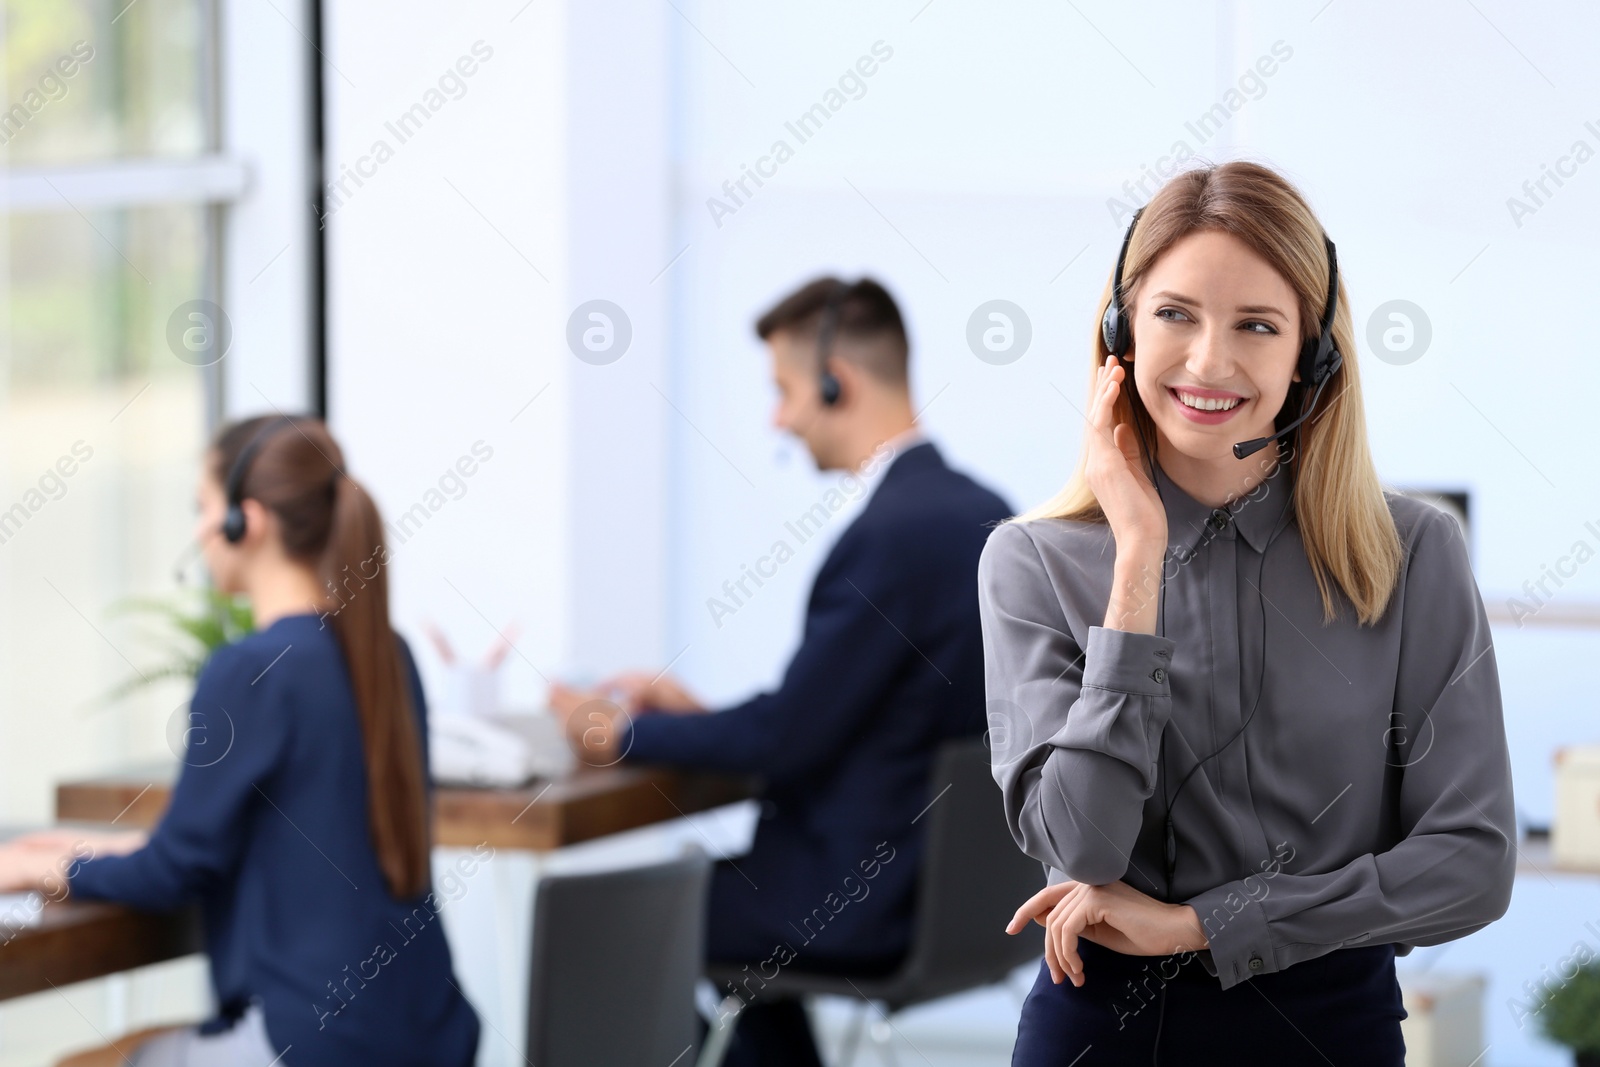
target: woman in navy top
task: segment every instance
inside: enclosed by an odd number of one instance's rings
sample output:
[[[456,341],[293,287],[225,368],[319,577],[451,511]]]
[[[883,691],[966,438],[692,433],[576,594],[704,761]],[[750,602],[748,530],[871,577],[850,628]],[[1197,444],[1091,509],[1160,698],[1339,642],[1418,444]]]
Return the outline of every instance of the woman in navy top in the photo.
[[[253,1063],[311,1067],[369,1064],[465,1067],[474,1060],[480,1022],[456,985],[431,879],[424,695],[408,645],[389,628],[383,525],[369,494],[343,473],[343,455],[320,420],[258,418],[230,427],[217,438],[199,487],[201,547],[216,586],[250,598],[257,632],[209,657],[192,698],[183,766],[167,813],[142,847],[122,855],[89,852],[82,836],[41,835],[0,863],[0,880],[42,884],[51,869],[66,869],[72,897],[122,902],[141,909],[172,910],[196,900],[201,906],[218,1015],[203,1025],[117,1043],[132,1063]],[[60,855],[66,841],[77,842],[77,854]]]

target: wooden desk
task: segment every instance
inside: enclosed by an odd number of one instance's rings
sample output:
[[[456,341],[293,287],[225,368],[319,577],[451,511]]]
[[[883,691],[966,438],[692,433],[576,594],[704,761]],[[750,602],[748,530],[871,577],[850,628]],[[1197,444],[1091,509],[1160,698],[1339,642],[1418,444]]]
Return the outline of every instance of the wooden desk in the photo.
[[[618,765],[607,768],[579,767],[570,777],[517,789],[434,788],[436,845],[470,847],[486,842],[493,847],[545,851],[744,800],[754,796],[754,784],[748,780]],[[152,828],[166,809],[178,768],[173,765],[134,769],[57,785],[56,815],[59,820],[111,823],[123,828]]]
[[[547,851],[753,797],[755,784],[748,780],[615,765],[604,769],[581,767],[569,778],[518,789],[435,788],[435,844],[468,848],[486,842],[496,848]],[[102,903],[48,904],[40,926],[22,930],[7,944],[0,944],[0,1000],[166,960],[202,950],[197,912],[153,916]],[[178,766],[164,765],[121,771],[57,786],[56,815],[62,821],[116,824],[118,828],[152,828],[167,808]]]
[[[46,904],[38,925],[20,929],[7,941],[8,928],[0,923],[0,1000],[38,992],[199,952],[203,949],[198,909],[165,916],[140,913],[112,904],[67,902]]]

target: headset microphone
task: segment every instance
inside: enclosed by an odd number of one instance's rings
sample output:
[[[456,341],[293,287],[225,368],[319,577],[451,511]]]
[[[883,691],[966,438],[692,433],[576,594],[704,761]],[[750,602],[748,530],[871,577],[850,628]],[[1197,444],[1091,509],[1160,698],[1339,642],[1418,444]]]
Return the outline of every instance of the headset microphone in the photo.
[[[189,563],[200,552],[201,546],[201,540],[197,538],[192,540],[182,553],[174,567],[173,575],[175,584],[182,586],[187,585],[187,571]]]
[[[1307,411],[1283,429],[1268,436],[1234,444],[1232,448],[1235,457],[1241,459],[1245,458],[1279,438],[1293,431],[1313,411],[1324,387],[1329,379],[1325,377],[1317,386]],[[1337,368],[1338,360],[1333,366]]]

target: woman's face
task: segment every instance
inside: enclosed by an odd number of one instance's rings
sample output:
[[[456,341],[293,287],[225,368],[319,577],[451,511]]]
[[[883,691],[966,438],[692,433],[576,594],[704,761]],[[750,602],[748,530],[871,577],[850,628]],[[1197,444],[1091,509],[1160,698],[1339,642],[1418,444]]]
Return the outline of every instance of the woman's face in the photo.
[[[196,489],[197,518],[194,534],[213,584],[221,593],[234,594],[242,592],[241,569],[241,555],[237,548],[226,541],[220,530],[226,514],[225,491],[212,472],[213,456],[208,455],[203,463]]]
[[[1236,236],[1216,229],[1192,232],[1172,245],[1147,271],[1134,296],[1131,366],[1137,388],[1162,438],[1157,456],[1171,448],[1194,459],[1235,461],[1232,444],[1270,434],[1296,372],[1300,326],[1296,297],[1287,280]],[[1186,400],[1212,409],[1199,411]]]

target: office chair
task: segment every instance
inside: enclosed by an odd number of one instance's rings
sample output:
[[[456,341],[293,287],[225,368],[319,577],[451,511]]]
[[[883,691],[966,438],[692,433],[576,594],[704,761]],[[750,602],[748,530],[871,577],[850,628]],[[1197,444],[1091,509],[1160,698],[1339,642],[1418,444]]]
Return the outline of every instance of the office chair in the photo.
[[[787,996],[831,995],[855,999],[861,1004],[840,1059],[841,1066],[852,1062],[868,1012],[875,1005],[882,1018],[871,1034],[882,1058],[893,1062],[888,1038],[893,1016],[905,1009],[944,996],[1003,982],[1018,967],[1043,956],[1043,928],[1034,923],[1015,936],[1003,930],[1018,907],[1046,884],[1044,866],[1019,850],[1006,822],[1000,793],[991,772],[989,751],[981,737],[945,742],[935,757],[928,796],[936,799],[924,816],[926,840],[917,886],[911,946],[899,969],[880,978],[807,973],[800,958],[762,986],[762,995]],[[715,1067],[733,1031],[730,1023],[711,1029],[698,1067]],[[732,983],[746,976],[740,967],[713,964],[706,971],[713,983]],[[743,1003],[735,993],[723,1002],[721,1014],[729,1019]]]
[[[694,1014],[694,988],[703,966],[705,898],[708,890],[711,859],[692,844],[681,858],[655,865],[604,872],[547,876],[539,881],[534,907],[526,1053],[529,1061],[543,1067],[629,1067],[694,1063],[689,1053],[699,1041]]]

